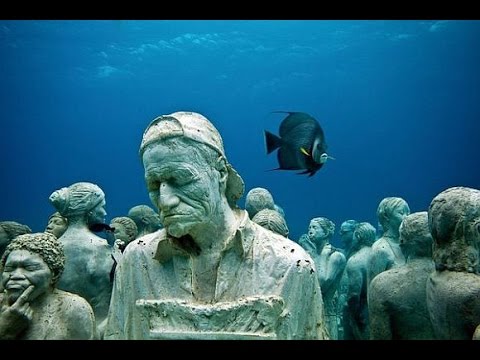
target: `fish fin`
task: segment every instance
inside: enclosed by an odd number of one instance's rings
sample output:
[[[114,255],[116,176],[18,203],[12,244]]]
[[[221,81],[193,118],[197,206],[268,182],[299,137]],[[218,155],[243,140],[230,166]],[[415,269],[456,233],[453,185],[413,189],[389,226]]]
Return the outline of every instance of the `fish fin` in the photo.
[[[311,170],[308,169],[302,172],[298,172],[297,175],[301,175],[311,173]]]
[[[302,147],[301,146],[300,151],[307,156],[312,156],[307,152],[309,151],[305,150],[306,149]]]
[[[282,141],[281,138],[265,130],[265,138],[266,148],[267,154],[269,154],[273,151],[278,148],[282,145]]]

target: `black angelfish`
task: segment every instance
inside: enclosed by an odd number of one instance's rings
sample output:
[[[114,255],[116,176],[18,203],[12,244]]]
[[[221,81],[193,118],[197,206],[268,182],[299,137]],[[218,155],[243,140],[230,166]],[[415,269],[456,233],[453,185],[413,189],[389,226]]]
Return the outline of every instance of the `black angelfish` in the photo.
[[[297,174],[308,174],[312,176],[323,166],[328,159],[335,159],[326,153],[327,147],[323,130],[317,120],[305,113],[301,112],[279,112],[274,113],[287,113],[288,115],[282,122],[279,129],[279,137],[265,130],[265,136],[267,155],[278,148],[279,149],[277,154],[279,167],[271,170],[305,170]]]

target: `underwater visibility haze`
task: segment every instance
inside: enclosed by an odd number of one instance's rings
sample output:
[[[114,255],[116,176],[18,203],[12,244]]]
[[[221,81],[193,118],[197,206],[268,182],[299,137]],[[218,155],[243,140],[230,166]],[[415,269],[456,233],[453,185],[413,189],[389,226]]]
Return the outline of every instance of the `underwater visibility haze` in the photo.
[[[0,221],[13,220],[30,226],[33,231],[43,231],[50,216],[55,210],[47,198],[53,191],[76,182],[87,181],[99,185],[106,194],[107,221],[118,216],[125,216],[130,208],[139,204],[151,205],[138,152],[143,132],[154,117],[178,111],[196,111],[210,119],[222,135],[228,159],[245,181],[245,194],[253,187],[266,187],[285,212],[291,239],[296,240],[306,231],[312,217],[327,217],[336,224],[336,236],[333,243],[340,246],[338,232],[341,222],[348,219],[368,221],[377,226],[376,210],[380,201],[387,196],[399,196],[407,201],[412,212],[427,210],[432,198],[447,187],[466,186],[480,189],[479,163],[480,147],[480,21],[424,20],[393,21],[337,20],[232,20],[110,21],[88,20],[65,21],[1,20],[0,26],[0,115],[2,126],[0,148],[2,171]],[[278,167],[277,156],[266,152],[264,129],[276,134],[285,115],[273,111],[305,112],[321,124],[332,160],[313,176],[298,175],[296,171],[268,171]],[[238,203],[244,208],[245,196]]]

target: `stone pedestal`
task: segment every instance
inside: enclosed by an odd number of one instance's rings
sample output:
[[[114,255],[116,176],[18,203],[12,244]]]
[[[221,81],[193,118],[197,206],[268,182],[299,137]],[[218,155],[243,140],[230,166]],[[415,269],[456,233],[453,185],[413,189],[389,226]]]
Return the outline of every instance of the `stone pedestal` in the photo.
[[[221,302],[213,304],[198,304],[180,300],[137,300],[136,305],[142,315],[142,321],[146,321],[149,325],[151,339],[179,339],[232,340],[277,339],[277,330],[283,315],[284,305],[283,298],[276,296],[259,296],[245,298],[232,302]]]

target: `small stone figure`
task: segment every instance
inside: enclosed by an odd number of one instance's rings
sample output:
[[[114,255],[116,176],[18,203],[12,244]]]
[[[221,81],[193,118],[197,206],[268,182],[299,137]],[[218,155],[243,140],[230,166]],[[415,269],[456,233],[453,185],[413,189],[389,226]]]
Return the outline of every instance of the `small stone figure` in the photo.
[[[89,228],[92,224],[104,224],[106,215],[105,206],[105,194],[97,185],[86,182],[79,182],[53,192],[50,197],[50,201],[63,217],[68,218],[68,228],[59,239],[63,246],[66,258],[65,267],[57,288],[80,295],[88,301],[93,308],[98,327],[99,338],[102,338],[103,331],[108,313],[112,286],[110,275],[113,264],[113,259],[111,255],[111,249],[106,240],[94,234]]]
[[[371,254],[371,245],[375,242],[376,230],[369,222],[361,222],[356,225],[351,246],[352,256],[347,260],[346,270],[348,282],[348,287],[346,299],[348,310],[348,319],[350,323],[353,339],[358,340],[368,340],[370,336],[369,324],[368,299],[368,287],[367,274],[368,264]]]
[[[65,217],[61,216],[59,212],[57,211],[50,216],[49,219],[45,232],[50,233],[56,236],[58,240],[65,232],[68,227],[68,221]]]
[[[275,205],[272,194],[266,189],[261,187],[253,188],[247,193],[245,203],[245,209],[248,213],[251,220],[260,210],[267,209],[275,210]]]
[[[267,229],[272,231],[285,237],[288,238],[289,230],[285,221],[282,215],[275,210],[267,209],[263,209],[258,212],[251,220]]]
[[[377,215],[379,222],[382,227],[383,231],[382,237],[377,240],[372,246],[372,252],[369,265],[368,274],[369,284],[376,275],[391,268],[405,264],[405,258],[399,246],[399,228],[404,217],[410,214],[410,210],[406,201],[399,197],[387,197],[382,200],[379,205],[377,211]]]
[[[433,239],[433,258],[436,270],[431,274],[427,282],[427,304],[435,335],[437,339],[468,340],[472,338],[477,327],[480,323],[480,278],[479,274],[480,256],[479,252],[480,244],[480,190],[466,187],[452,187],[438,194],[431,202],[428,211],[429,228]]]
[[[136,239],[148,234],[155,232],[163,227],[159,215],[150,207],[146,205],[138,205],[131,208],[128,213],[128,217],[132,219],[135,223],[137,227],[137,232]]]
[[[317,217],[310,220],[308,232],[308,236],[300,245],[309,251],[315,263],[316,270],[319,280],[325,308],[325,315],[330,338],[335,340],[338,339],[337,327],[338,323],[338,314],[337,310],[338,294],[337,290],[346,264],[346,259],[342,252],[337,249],[330,244],[330,239],[332,239],[335,232],[335,224],[329,219],[322,217]]]
[[[114,217],[110,223],[110,227],[114,229],[113,231],[115,239],[115,244],[123,253],[123,251],[129,243],[137,238],[137,227],[134,221],[129,217]]]
[[[406,264],[381,273],[372,280],[369,290],[369,303],[371,339],[394,340],[426,340],[435,338],[427,307],[426,294],[426,286],[427,280],[434,269],[434,264],[432,260],[432,239],[428,225],[428,217],[427,212],[416,212],[405,217],[400,227],[400,246],[406,258]]]
[[[9,244],[1,260],[0,269],[4,290],[0,295],[0,339],[40,340],[85,339],[95,339],[95,320],[92,309],[86,300],[77,295],[57,289],[56,285],[64,268],[65,258],[61,244],[54,235],[47,233],[35,233],[18,236]]]
[[[344,271],[341,278],[338,288],[338,306],[337,310],[338,316],[338,340],[353,340],[354,338],[353,330],[351,328],[351,322],[349,317],[350,315],[347,304],[347,296],[349,283],[347,273],[348,272]],[[347,261],[352,254],[353,236],[356,226],[358,222],[354,220],[347,220],[341,223],[339,233],[343,247],[343,251]]]

